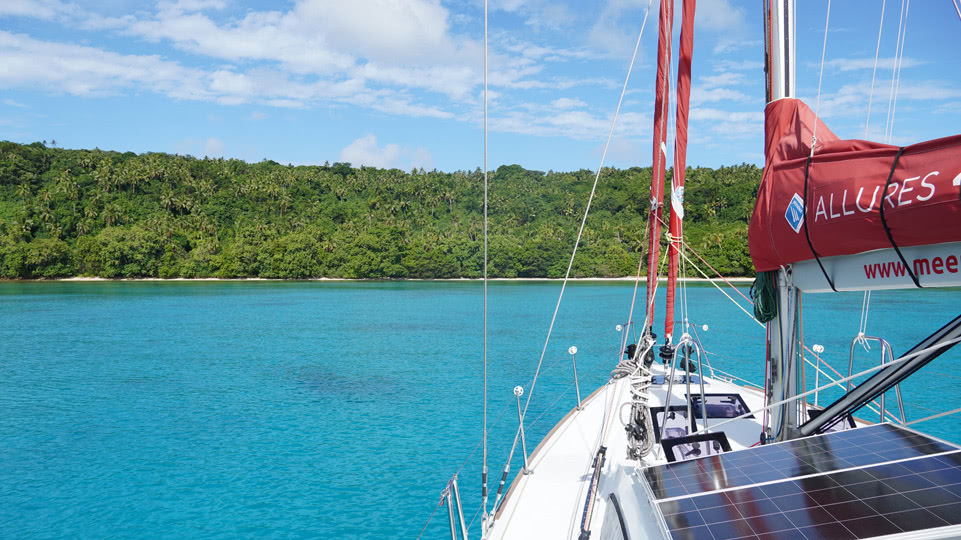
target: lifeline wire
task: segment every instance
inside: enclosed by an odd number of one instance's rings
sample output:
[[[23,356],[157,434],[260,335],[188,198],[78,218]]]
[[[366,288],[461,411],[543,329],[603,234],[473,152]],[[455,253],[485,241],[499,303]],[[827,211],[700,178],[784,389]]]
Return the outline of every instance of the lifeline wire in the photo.
[[[637,54],[650,11],[650,6],[653,0],[649,0],[648,8],[638,37],[619,100],[611,124],[608,136],[595,177],[578,233],[565,275],[546,338],[524,408],[525,416],[533,394],[534,389],[552,332],[563,296],[567,285],[578,246],[580,242],[593,199],[595,195],[600,175],[613,134],[616,123]]]
[[[961,407],[953,410],[940,413],[905,423],[905,425],[910,425],[938,418],[945,416],[956,414],[961,412]]]

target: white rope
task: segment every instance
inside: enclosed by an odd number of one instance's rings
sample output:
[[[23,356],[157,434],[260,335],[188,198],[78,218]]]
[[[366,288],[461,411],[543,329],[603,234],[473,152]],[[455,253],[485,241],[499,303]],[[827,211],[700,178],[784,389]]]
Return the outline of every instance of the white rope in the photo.
[[[823,73],[825,58],[827,37],[828,33],[830,13],[831,2],[828,0],[823,42],[821,62],[817,97],[815,113],[815,122],[812,134],[812,139],[810,156],[813,157],[814,155],[817,139],[816,134],[819,121],[819,108],[821,93],[821,86],[823,78]]]
[[[890,362],[876,366],[855,374],[848,377],[842,378],[830,383],[784,400],[773,403],[761,408],[701,429],[691,434],[692,435],[703,433],[734,421],[743,419],[793,401],[796,401],[825,389],[842,384],[886,367],[892,366],[937,349],[939,349],[951,344],[961,342],[961,338],[955,338],[939,342],[929,347],[902,357]]]
[[[869,127],[874,88],[879,56],[879,53],[882,33],[886,0],[882,0],[881,16],[881,20],[879,24],[879,28],[875,59],[869,96],[867,116],[865,126],[864,139],[867,140]]]
[[[905,425],[911,425],[938,418],[945,416],[956,414],[961,412],[961,407],[956,409],[936,414],[923,418],[911,421],[906,423]]]
[[[902,48],[902,40],[904,28],[904,21],[906,14],[906,4],[907,0],[902,0],[895,55],[895,63],[892,67],[892,76],[888,108],[885,131],[885,143],[889,143],[891,129],[893,122],[893,104],[896,98],[896,81],[899,70],[899,64],[900,52]]]
[[[953,3],[957,13],[959,17],[960,20],[961,18],[961,6],[960,8],[956,0],[952,0]]]
[[[632,57],[612,121],[607,139],[596,174],[572,252],[545,341],[524,408],[524,415],[526,415],[546,352],[557,316],[569,278],[573,263],[583,232],[592,202],[595,195],[600,175],[613,134],[617,119],[626,91],[630,77],[650,11],[650,7],[653,0],[649,0],[648,8],[639,33]]]

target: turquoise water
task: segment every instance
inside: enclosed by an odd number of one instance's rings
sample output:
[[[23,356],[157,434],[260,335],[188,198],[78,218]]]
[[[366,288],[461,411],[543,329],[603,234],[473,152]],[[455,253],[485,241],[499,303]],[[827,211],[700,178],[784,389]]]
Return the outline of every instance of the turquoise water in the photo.
[[[86,538],[140,539],[301,538],[416,538],[437,504],[440,491],[476,446],[481,434],[481,348],[482,286],[477,283],[98,282],[94,283],[0,283],[0,344],[0,537],[7,539]],[[616,359],[619,337],[613,326],[626,320],[632,285],[623,283],[579,283],[569,286],[529,411],[529,440],[538,441],[575,402],[568,346],[575,345],[583,396],[603,382]],[[518,384],[528,387],[552,315],[559,283],[495,283],[490,287],[490,422],[503,413],[491,434],[490,465],[493,484],[505,460],[517,421],[511,389]],[[764,332],[711,287],[690,287],[690,315],[715,366],[759,382],[763,370]],[[956,315],[961,291],[876,292],[871,306],[869,333],[883,335],[900,353]],[[860,317],[861,294],[805,295],[805,343],[823,343],[826,359],[841,370]],[[909,419],[957,407],[961,383],[955,368],[961,353],[952,350],[903,386]],[[460,473],[468,521],[479,505],[479,450]],[[918,426],[938,436],[961,442],[957,420],[941,419]],[[424,538],[447,538],[446,516],[440,509],[424,533]],[[877,348],[858,360],[857,370],[877,363]]]

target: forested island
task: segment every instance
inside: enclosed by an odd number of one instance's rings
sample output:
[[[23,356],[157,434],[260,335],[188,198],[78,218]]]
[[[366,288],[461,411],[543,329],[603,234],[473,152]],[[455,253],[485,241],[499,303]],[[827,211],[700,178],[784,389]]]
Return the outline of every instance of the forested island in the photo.
[[[154,153],[141,154],[55,148],[39,142],[27,145],[0,141],[0,278],[32,279],[92,276],[111,278],[316,278],[478,278],[483,273],[483,171],[444,172],[353,167],[348,163],[303,166],[284,165],[268,160],[257,163]],[[489,197],[489,272],[491,277],[563,277],[595,171],[543,172],[508,164],[491,171]],[[748,222],[762,173],[758,166],[744,164],[717,169],[689,168],[686,175],[685,240],[721,273],[730,276],[754,275],[747,247]],[[645,249],[651,168],[604,169],[574,266],[574,277],[607,277],[635,275],[639,254]]]

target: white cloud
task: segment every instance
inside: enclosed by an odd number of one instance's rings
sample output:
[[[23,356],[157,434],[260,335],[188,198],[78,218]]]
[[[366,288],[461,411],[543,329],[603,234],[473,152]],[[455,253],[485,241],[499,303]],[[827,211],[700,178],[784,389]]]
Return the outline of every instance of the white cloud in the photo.
[[[557,29],[575,23],[575,17],[567,7],[557,2],[549,0],[494,0],[489,7],[490,11],[499,10],[517,14],[526,17],[525,24],[537,30],[543,28]]]
[[[611,117],[606,115],[597,115],[584,110],[570,110],[558,109],[540,104],[527,102],[519,104],[514,109],[489,118],[489,126],[492,131],[549,137],[567,137],[578,140],[596,141],[604,138],[610,129]],[[620,112],[614,134],[620,137],[648,136],[651,126],[651,120],[646,114],[633,112]]]
[[[264,113],[259,111],[256,111],[250,114],[252,115],[250,116],[252,120],[262,120],[267,119],[268,115]]]
[[[723,38],[718,40],[713,49],[713,54],[722,54],[749,47],[756,47],[761,45],[761,41],[749,40],[744,40],[727,38]]]
[[[225,146],[223,141],[217,138],[207,138],[204,144],[204,155],[210,157],[223,157],[224,155]]]
[[[698,108],[692,108],[690,115],[690,120],[695,121],[713,121],[740,122],[751,123],[749,122],[763,123],[763,111],[749,112],[726,111],[712,108]]]
[[[4,99],[3,98],[2,103],[8,106],[19,108],[28,108],[28,105],[21,103],[11,99]]]
[[[453,114],[435,107],[426,106],[414,104],[403,98],[393,98],[391,97],[378,100],[371,104],[371,107],[378,111],[406,116],[417,117],[428,117],[444,119],[454,118]]]
[[[172,4],[172,9],[176,9],[186,11],[199,11],[207,9],[214,9],[218,10],[226,8],[226,4],[224,0],[179,0]],[[161,2],[161,5],[166,4],[171,4],[168,2]]]
[[[703,136],[706,131],[716,134],[715,140],[722,140],[755,137],[760,137],[763,132],[763,111],[746,112],[736,111],[728,111],[714,108],[696,107],[690,111],[690,122],[699,124],[691,127],[691,132]]]
[[[875,66],[875,62],[873,58],[852,59],[835,59],[825,62],[826,67],[835,69],[843,72],[847,71],[862,70],[873,70]],[[890,70],[895,67],[896,59],[892,57],[890,58],[879,58],[877,64],[877,68],[883,70]],[[901,64],[901,68],[909,68],[918,66],[924,63],[916,59],[902,57]],[[817,67],[819,64],[810,63],[810,66]]]
[[[53,19],[59,16],[76,13],[79,10],[74,5],[64,3],[58,0],[4,0],[0,5],[0,16],[15,16],[28,17],[47,20]]]
[[[415,167],[429,169],[433,167],[431,153],[421,146],[413,150],[399,144],[391,143],[379,146],[375,135],[370,134],[355,140],[340,151],[339,161],[348,162],[355,166],[363,165],[384,168],[402,168]]]
[[[870,95],[870,82],[852,84],[845,84],[833,92],[822,92],[819,107],[816,95],[808,96],[803,99],[814,109],[817,105],[819,115],[824,118],[842,119],[855,117],[862,126],[855,134],[859,137],[863,136],[863,123],[867,110],[868,99]],[[926,102],[946,102],[961,99],[961,90],[941,81],[918,81],[910,82],[902,81],[898,88],[896,111],[903,111],[905,106],[915,101]],[[876,85],[873,98],[872,117],[878,116],[883,125],[886,116],[888,96],[888,88],[884,85]],[[927,111],[933,105],[925,105]],[[872,124],[876,124],[880,120],[872,120]]]
[[[607,0],[587,34],[588,42],[598,50],[610,56],[620,58],[628,57],[633,50],[648,6],[647,2],[640,0]],[[658,2],[653,2],[646,27],[656,33],[658,22]],[[680,8],[676,8],[676,12],[680,13]],[[644,57],[641,51],[639,58]]]
[[[757,70],[762,69],[765,65],[759,61],[746,60],[741,61],[722,60],[714,63],[714,71],[719,72]]]
[[[396,166],[401,150],[400,146],[396,144],[387,144],[382,147],[378,147],[376,136],[368,135],[355,140],[342,150],[339,155],[339,161],[348,162],[355,166],[363,165],[384,168],[392,168]]]
[[[715,102],[748,101],[752,98],[742,92],[725,88],[713,88],[707,89],[700,87],[693,87],[691,94],[691,103],[695,105],[702,103]]]
[[[554,100],[551,102],[551,106],[558,109],[564,109],[583,108],[587,106],[587,103],[579,99],[575,98],[566,98],[562,97]]]
[[[742,83],[743,78],[743,74],[734,72],[725,72],[715,75],[703,76],[699,78],[699,86],[707,88],[723,87]]]
[[[697,7],[695,18],[695,23],[698,28],[706,28],[712,30],[726,30],[744,26],[745,20],[742,9],[732,6],[728,0],[713,0],[706,2],[701,2]]]
[[[212,157],[225,157],[225,144],[221,139],[214,137],[204,139],[196,138],[190,138],[177,141],[174,145],[174,150],[177,154]]]
[[[434,168],[433,163],[432,155],[426,148],[418,147],[413,153],[410,158],[412,167],[421,168],[426,170],[430,170]]]
[[[115,92],[119,89],[140,86],[180,99],[195,99],[209,95],[203,82],[205,74],[200,70],[183,67],[176,63],[163,60],[156,56],[123,55],[90,47],[39,41],[27,36],[0,31],[0,57],[5,58],[0,68],[0,87],[39,87],[52,92],[64,92],[76,95],[101,95]]]
[[[417,117],[453,118],[453,114],[437,107],[419,104],[410,97],[391,89],[371,91],[358,78],[335,81],[318,80],[308,81],[281,71],[267,68],[256,68],[245,71],[222,69],[208,72],[163,59],[158,56],[125,55],[85,46],[39,41],[29,37],[0,31],[0,56],[5,60],[0,66],[0,88],[25,88],[84,96],[99,96],[115,94],[122,91],[143,89],[176,99],[213,101],[225,105],[256,103],[277,107],[300,108],[319,101],[329,101],[354,104],[393,114]]]

